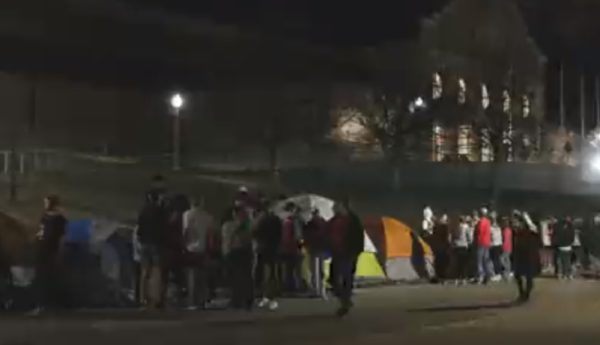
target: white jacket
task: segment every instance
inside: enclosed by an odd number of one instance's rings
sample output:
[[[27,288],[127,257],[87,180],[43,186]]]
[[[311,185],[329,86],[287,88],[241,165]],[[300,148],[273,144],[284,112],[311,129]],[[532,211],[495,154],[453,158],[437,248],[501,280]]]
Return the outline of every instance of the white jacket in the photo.
[[[186,248],[189,252],[196,253],[201,253],[206,250],[208,233],[213,225],[213,217],[207,212],[198,208],[193,208],[183,213],[183,236]]]

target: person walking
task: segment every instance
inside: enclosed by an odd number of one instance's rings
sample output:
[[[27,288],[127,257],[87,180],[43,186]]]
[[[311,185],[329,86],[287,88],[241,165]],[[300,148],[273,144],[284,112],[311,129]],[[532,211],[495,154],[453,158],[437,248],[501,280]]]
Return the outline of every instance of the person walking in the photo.
[[[187,305],[188,309],[194,310],[199,307],[204,308],[208,298],[208,261],[208,254],[207,252],[209,235],[214,226],[214,219],[205,209],[204,199],[200,197],[193,200],[190,209],[184,212],[183,217],[183,237],[185,249],[186,263],[187,290],[188,298]]]
[[[528,214],[517,211],[513,211],[511,223],[511,227],[513,231],[514,251],[513,253],[515,266],[514,269],[515,278],[519,294],[517,302],[522,303],[529,301],[532,292],[534,288],[534,278],[536,274],[539,258],[540,239],[536,228],[529,219]]]
[[[575,239],[575,232],[572,218],[570,216],[566,216],[563,220],[559,221],[555,228],[553,242],[557,250],[558,261],[557,259],[558,268],[557,273],[559,279],[572,279],[572,265],[571,261],[572,253],[572,246]]]
[[[314,209],[312,213],[312,219],[306,224],[304,236],[306,245],[310,258],[311,284],[314,295],[318,297],[327,298],[327,293],[324,281],[323,266],[326,255],[327,222],[321,215],[319,209]]]
[[[44,213],[40,222],[40,229],[36,235],[38,243],[34,286],[36,294],[36,305],[34,309],[30,314],[33,316],[37,316],[47,308],[55,306],[58,301],[58,282],[61,280],[59,267],[60,263],[60,253],[63,240],[65,235],[67,223],[66,219],[60,210],[60,201],[57,195],[51,195],[44,198]]]
[[[488,216],[488,211],[486,208],[482,208],[481,215],[477,224],[476,231],[477,257],[478,279],[478,284],[487,284],[493,275],[493,270],[490,258],[491,236],[491,222]]]
[[[352,210],[347,199],[343,204],[336,204],[334,207],[335,216],[331,219],[328,225],[328,229],[330,236],[330,247],[332,255],[331,275],[331,279],[334,291],[340,302],[340,306],[335,314],[341,317],[345,316],[353,306],[352,297],[352,293],[354,282],[354,277],[358,257],[364,248],[364,228],[358,216]]]
[[[278,309],[279,305],[276,299],[279,288],[279,252],[282,234],[282,221],[269,207],[269,203],[263,200],[262,208],[259,212],[256,225],[254,232],[254,238],[256,245],[256,261],[254,277],[256,290],[260,297],[258,304],[259,308],[267,308],[272,311]]]
[[[455,269],[456,277],[456,285],[466,284],[468,278],[469,252],[469,242],[470,244],[469,235],[469,225],[465,216],[461,216],[459,222],[458,226],[452,233],[452,243],[453,253],[456,270]]]

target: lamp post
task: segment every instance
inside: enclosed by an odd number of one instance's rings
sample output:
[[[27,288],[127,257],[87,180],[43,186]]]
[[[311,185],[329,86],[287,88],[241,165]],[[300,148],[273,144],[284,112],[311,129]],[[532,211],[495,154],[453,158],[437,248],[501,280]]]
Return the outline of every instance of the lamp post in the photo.
[[[173,126],[173,147],[172,164],[172,168],[175,172],[181,169],[181,126],[180,111],[184,103],[184,100],[180,93],[175,93],[170,100],[170,104],[172,108],[174,117]]]

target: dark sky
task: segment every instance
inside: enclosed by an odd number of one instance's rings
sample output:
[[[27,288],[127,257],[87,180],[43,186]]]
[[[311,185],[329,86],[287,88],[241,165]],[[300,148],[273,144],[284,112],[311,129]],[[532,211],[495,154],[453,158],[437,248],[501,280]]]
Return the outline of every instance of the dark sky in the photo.
[[[391,40],[400,40],[417,36],[420,19],[440,10],[449,0],[310,0],[125,0],[127,1],[153,5],[199,17],[208,17],[218,22],[233,24],[282,36],[338,47],[368,45]],[[552,61],[564,60],[573,65],[581,65],[588,69],[600,70],[600,0],[498,0],[517,2],[535,39]]]
[[[231,24],[277,36],[310,42],[335,48],[354,47],[417,38],[420,20],[441,10],[450,0],[238,0],[125,0],[155,6],[197,17],[209,18],[219,23]],[[558,119],[558,76],[561,63],[565,66],[567,113],[575,115],[579,112],[579,76],[586,73],[586,85],[592,85],[594,75],[600,74],[600,0],[480,0],[485,1],[515,1],[522,13],[532,36],[548,58],[547,85],[548,119]],[[589,86],[586,93],[588,110],[592,108],[593,91]],[[568,115],[569,120],[577,124],[579,116]]]

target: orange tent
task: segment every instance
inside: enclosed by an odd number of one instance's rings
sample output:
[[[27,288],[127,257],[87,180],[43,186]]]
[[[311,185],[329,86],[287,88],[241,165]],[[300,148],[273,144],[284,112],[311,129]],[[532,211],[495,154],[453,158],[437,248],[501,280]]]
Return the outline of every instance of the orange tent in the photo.
[[[377,258],[380,264],[384,269],[387,278],[391,280],[413,280],[421,278],[425,278],[429,276],[429,267],[432,260],[432,250],[411,228],[404,223],[396,219],[387,217],[367,217],[364,221],[365,230],[376,250]]]

